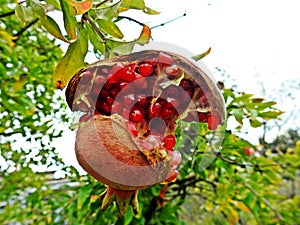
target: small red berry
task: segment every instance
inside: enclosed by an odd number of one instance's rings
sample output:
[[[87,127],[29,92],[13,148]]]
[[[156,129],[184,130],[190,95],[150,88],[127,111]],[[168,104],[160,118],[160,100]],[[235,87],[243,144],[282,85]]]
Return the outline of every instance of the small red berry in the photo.
[[[153,118],[158,116],[160,112],[162,107],[160,103],[156,102],[157,103],[151,104],[149,105],[148,112],[150,118]]]
[[[137,109],[133,109],[130,113],[129,118],[130,121],[138,123],[142,121],[144,118],[145,113],[143,109],[135,108]]]
[[[138,68],[138,70],[139,74],[140,74],[145,77],[146,77],[152,74],[153,72],[153,66],[151,64],[147,63],[145,63],[141,64]]]
[[[174,134],[171,134],[167,135],[163,141],[164,142],[163,147],[167,149],[168,150],[172,150],[176,144],[176,136],[175,138]]]
[[[207,120],[208,128],[211,130],[215,130],[217,127],[220,121],[220,115],[217,113],[209,113],[207,116]]]

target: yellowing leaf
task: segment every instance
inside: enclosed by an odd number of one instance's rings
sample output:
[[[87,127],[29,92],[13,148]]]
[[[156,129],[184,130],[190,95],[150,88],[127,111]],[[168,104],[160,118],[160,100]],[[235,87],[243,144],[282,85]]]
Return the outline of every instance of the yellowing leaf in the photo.
[[[195,59],[193,60],[198,61],[208,55],[211,51],[211,46],[209,49],[202,53],[191,57],[193,58],[191,59]]]
[[[232,206],[228,204],[229,205],[223,206],[227,208],[224,208],[224,212],[226,215],[228,219],[230,224],[233,225],[238,221],[238,213]]]
[[[61,59],[58,63],[55,69],[54,74],[54,82],[56,87],[60,89],[63,89],[67,84],[74,74],[85,65],[84,60],[86,54],[88,50],[88,41],[86,32],[81,28],[79,34],[79,36],[76,41],[70,44],[66,53]]]
[[[154,15],[156,15],[161,13],[157,11],[146,6],[145,7],[143,11],[147,14]]]
[[[148,26],[144,25],[140,35],[137,39],[134,40],[129,42],[112,40],[110,39],[107,40],[107,44],[110,49],[111,50],[119,54],[127,54],[131,53],[135,44],[143,45],[149,43],[149,42],[151,35],[151,30]]]
[[[9,46],[10,47],[14,47],[15,43],[12,41],[18,38],[10,35],[10,34],[0,27],[0,42],[1,42]]]
[[[83,14],[89,10],[92,6],[92,0],[88,0],[80,1],[81,2],[74,0],[67,0],[67,1],[71,7],[71,11],[72,15],[78,15]]]
[[[146,25],[144,25],[141,33],[138,39],[137,38],[137,43],[141,45],[148,44],[151,37],[151,29]]]
[[[65,42],[69,43],[69,42],[62,34],[60,29],[58,25],[50,16],[46,15],[46,16],[41,18],[41,23],[47,31],[55,37]]]
[[[251,211],[244,203],[240,201],[236,201],[232,200],[231,203],[233,203],[238,209],[246,212],[250,212]]]

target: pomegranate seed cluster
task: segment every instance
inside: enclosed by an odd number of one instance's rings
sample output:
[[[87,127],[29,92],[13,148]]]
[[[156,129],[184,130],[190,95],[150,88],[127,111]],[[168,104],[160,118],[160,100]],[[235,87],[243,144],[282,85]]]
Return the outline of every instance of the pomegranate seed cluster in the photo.
[[[120,121],[131,136],[143,156],[150,165],[162,167],[156,170],[162,174],[160,182],[173,182],[178,175],[177,168],[181,161],[181,154],[174,150],[176,143],[175,131],[177,126],[177,120],[181,119],[188,122],[199,122],[207,124],[208,129],[213,130],[217,129],[218,125],[224,122],[225,116],[223,99],[218,89],[208,76],[193,63],[185,58],[173,53],[152,50],[148,50],[111,59],[103,60],[97,63],[92,64],[75,74],[69,83],[66,92],[67,101],[72,111],[80,111],[84,113],[79,120],[83,126],[93,120],[100,124],[104,124],[104,120],[108,119]],[[85,168],[113,189],[109,193],[121,193],[115,190],[131,190],[135,188],[117,185],[99,175],[100,171],[92,170],[89,164],[97,165],[95,157],[91,157],[94,152],[85,153],[84,146],[94,145],[88,137],[79,138],[84,144],[77,144],[81,157],[78,162]],[[127,153],[118,147],[112,150],[116,156]],[[89,132],[90,128],[82,128],[79,134],[85,136],[84,129]],[[138,163],[132,157],[132,161],[138,164],[143,164],[143,159]],[[86,156],[93,164],[83,160]],[[109,148],[115,148],[110,144],[106,143]],[[111,136],[108,128],[104,127]],[[164,161],[163,166],[158,165]],[[98,119],[99,115],[103,119]]]

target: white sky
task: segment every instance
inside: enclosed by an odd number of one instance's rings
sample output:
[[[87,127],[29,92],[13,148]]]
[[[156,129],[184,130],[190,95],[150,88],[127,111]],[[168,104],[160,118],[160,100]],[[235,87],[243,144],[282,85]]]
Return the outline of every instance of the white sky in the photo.
[[[266,96],[270,95],[274,88],[277,88],[288,79],[300,78],[300,65],[299,61],[300,43],[299,23],[300,19],[300,1],[296,0],[243,0],[217,0],[213,1],[203,0],[145,0],[148,6],[161,12],[161,15],[150,16],[137,12],[126,13],[131,17],[146,23],[151,27],[175,18],[186,12],[187,16],[160,27],[153,29],[152,34],[154,41],[162,41],[178,45],[196,54],[200,53],[212,46],[212,52],[202,61],[213,71],[216,66],[225,70],[235,81],[239,90],[256,94],[257,97],[261,97],[259,81],[266,87]],[[74,133],[70,133],[58,141],[63,144],[62,155],[69,163],[74,162]],[[290,107],[297,104],[291,100],[287,100],[286,104],[281,106],[284,111],[288,111]],[[253,141],[261,131],[252,131],[244,137],[253,135]],[[126,27],[123,33],[129,32],[134,39],[137,34]],[[136,24],[127,22],[132,26]],[[294,94],[299,97],[299,93]]]

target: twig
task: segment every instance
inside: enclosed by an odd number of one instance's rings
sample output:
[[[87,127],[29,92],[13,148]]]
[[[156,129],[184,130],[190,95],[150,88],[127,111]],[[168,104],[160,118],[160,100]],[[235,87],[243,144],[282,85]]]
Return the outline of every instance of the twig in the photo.
[[[145,24],[134,19],[130,17],[124,16],[118,16],[118,19],[126,19],[130,21],[132,21],[142,26],[146,25]]]
[[[99,3],[100,4],[95,5],[96,7],[96,8],[104,4],[108,1],[110,0],[105,0]]]
[[[95,23],[89,16],[87,13],[84,13],[82,16],[82,20],[84,21],[88,21],[99,36],[100,36],[104,43],[106,42],[106,38],[104,34],[100,31],[98,27]]]
[[[15,14],[15,13],[14,9],[13,11],[8,12],[0,15],[0,18],[2,18],[10,16]]]
[[[253,193],[253,194],[261,199],[275,214],[276,216],[279,220],[283,220],[283,218],[279,212],[274,208],[268,200],[258,194],[251,186],[246,183],[243,183],[244,186]]]
[[[152,29],[162,26],[163,26],[170,23],[175,21],[181,18],[186,16],[187,15],[185,11],[183,14],[183,15],[180,16],[165,22],[154,26],[150,28]]]
[[[17,41],[19,38],[25,31],[36,23],[37,23],[39,19],[38,18],[36,19],[31,22],[26,26],[20,30],[20,31],[15,34],[15,35],[13,36],[18,38],[14,40],[14,42],[18,42]]]

